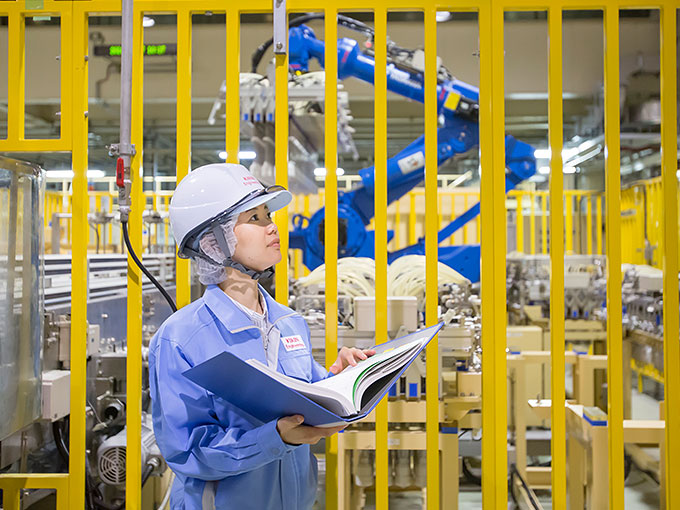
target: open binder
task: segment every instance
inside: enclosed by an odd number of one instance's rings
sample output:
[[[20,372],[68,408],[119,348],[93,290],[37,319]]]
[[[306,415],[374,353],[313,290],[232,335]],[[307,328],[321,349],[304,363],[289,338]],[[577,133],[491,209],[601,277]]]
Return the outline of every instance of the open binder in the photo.
[[[442,323],[372,347],[377,353],[353,367],[348,367],[339,374],[314,383],[308,383],[275,371],[255,360],[245,361],[226,351],[184,372],[184,376],[263,422],[297,414],[304,415],[306,425],[327,427],[359,421],[368,415],[442,327]]]

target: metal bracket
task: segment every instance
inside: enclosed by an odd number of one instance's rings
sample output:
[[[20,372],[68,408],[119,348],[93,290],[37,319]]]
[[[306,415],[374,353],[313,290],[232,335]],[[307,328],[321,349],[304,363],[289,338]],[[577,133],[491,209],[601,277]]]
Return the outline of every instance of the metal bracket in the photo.
[[[273,50],[274,54],[286,54],[287,50],[287,40],[288,40],[286,0],[273,0]]]

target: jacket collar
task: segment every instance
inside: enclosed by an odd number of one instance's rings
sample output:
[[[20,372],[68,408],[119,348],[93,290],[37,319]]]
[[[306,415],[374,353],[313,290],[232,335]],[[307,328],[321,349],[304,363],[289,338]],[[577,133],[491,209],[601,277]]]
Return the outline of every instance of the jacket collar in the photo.
[[[203,297],[205,303],[208,307],[224,325],[230,333],[234,334],[247,329],[257,329],[250,317],[235,305],[218,285],[209,285],[206,290]],[[295,314],[291,309],[280,304],[271,297],[262,287],[258,285],[259,289],[263,296],[266,302],[268,310],[268,318],[270,323],[275,324],[279,319]]]

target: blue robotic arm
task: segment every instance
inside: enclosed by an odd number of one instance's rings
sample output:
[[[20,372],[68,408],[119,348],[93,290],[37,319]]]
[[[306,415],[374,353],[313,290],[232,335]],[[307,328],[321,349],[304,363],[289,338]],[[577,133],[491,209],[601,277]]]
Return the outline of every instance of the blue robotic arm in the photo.
[[[456,154],[464,153],[478,145],[478,89],[454,79],[437,84],[437,101],[438,113],[445,121],[438,130],[438,166]],[[359,171],[362,181],[361,187],[349,192],[339,192],[338,213],[339,229],[338,256],[374,257],[374,232],[366,229],[374,214],[374,166]],[[387,169],[388,191],[388,203],[396,201],[424,180],[424,137],[422,136],[388,160]],[[325,210],[320,208],[310,219],[297,214],[293,219],[294,228],[290,236],[290,247],[303,250],[303,261],[310,270],[324,263],[324,230]],[[343,38],[338,40],[338,79],[353,77],[374,84],[375,61],[371,56],[363,53],[355,40]],[[309,27],[302,25],[289,30],[289,44],[291,68],[303,72],[308,70],[309,59],[313,58],[324,66],[324,42],[317,39]],[[517,184],[535,173],[534,149],[529,145],[506,135],[506,191],[514,188]],[[456,247],[439,247],[439,260],[455,269],[472,281],[479,281],[480,245]],[[401,68],[393,62],[386,67],[388,90],[413,100],[424,102],[424,82],[422,74]],[[439,244],[479,214],[478,203],[438,233]],[[390,262],[402,255],[424,253],[424,244],[422,238],[417,244],[389,254]],[[390,231],[388,240],[394,236]]]

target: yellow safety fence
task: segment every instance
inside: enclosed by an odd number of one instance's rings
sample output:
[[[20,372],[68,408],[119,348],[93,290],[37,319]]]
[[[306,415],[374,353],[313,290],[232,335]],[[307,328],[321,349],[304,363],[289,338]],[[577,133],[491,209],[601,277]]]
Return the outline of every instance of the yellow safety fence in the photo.
[[[552,156],[549,201],[550,232],[564,231],[562,155],[563,139],[562,14],[567,9],[590,9],[603,12],[604,42],[605,190],[605,251],[609,267],[618,267],[622,260],[620,145],[619,17],[621,9],[658,9],[661,47],[661,112],[662,162],[659,254],[664,270],[664,304],[667,310],[678,310],[677,160],[677,0],[461,0],[454,2],[427,0],[356,1],[352,0],[286,0],[286,12],[325,12],[325,95],[326,317],[337,317],[337,14],[342,11],[372,11],[374,17],[376,69],[386,69],[387,11],[406,10],[423,12],[425,68],[425,186],[426,326],[437,323],[437,232],[439,224],[437,185],[437,10],[476,11],[479,25],[479,132],[482,175],[480,194],[482,337],[482,499],[484,509],[507,510],[507,394],[505,262],[507,250],[505,176],[504,13],[513,10],[547,11],[549,48],[549,137]],[[73,172],[71,209],[72,283],[70,458],[68,474],[4,474],[0,476],[4,510],[19,510],[22,488],[56,488],[58,510],[81,509],[85,507],[86,311],[89,195],[87,179],[88,143],[88,17],[120,13],[120,1],[11,0],[0,3],[0,15],[8,18],[8,138],[0,140],[0,152],[66,151],[72,155]],[[138,0],[134,3],[132,141],[139,150],[133,161],[130,236],[135,250],[141,253],[144,203],[142,172],[144,81],[142,17],[146,14],[171,14],[177,17],[177,120],[176,153],[178,181],[189,172],[191,148],[192,14],[226,13],[226,91],[239,89],[241,14],[272,12],[272,0]],[[25,134],[25,17],[47,15],[61,18],[61,125],[58,139],[26,139]],[[576,248],[569,236],[549,235],[551,259],[551,310],[551,340],[552,508],[566,508],[564,301],[564,252]],[[128,279],[127,338],[127,357],[127,400],[126,509],[141,508],[142,293],[140,271],[130,262]],[[607,342],[609,507],[623,509],[623,439],[621,271],[611,271],[607,283]],[[376,341],[387,339],[386,238],[387,223],[386,175],[387,137],[385,72],[375,75]],[[666,508],[680,509],[680,432],[680,350],[678,314],[664,313]],[[437,384],[426,385],[427,509],[440,509],[439,400]],[[288,57],[284,54],[275,56],[276,118],[276,183],[287,185],[288,106]],[[380,404],[376,418],[376,508],[383,510],[388,506],[388,449],[387,402]],[[238,93],[227,96],[225,149],[234,163],[240,141]],[[338,438],[326,442],[326,509],[337,509]],[[178,260],[177,300],[180,307],[189,303],[188,262]],[[287,302],[288,260],[284,257],[276,273],[276,299]],[[329,363],[336,358],[338,333],[333,321],[326,321],[326,356]],[[427,380],[440,380],[436,340],[427,347]],[[282,235],[281,249],[287,250],[288,211],[275,215]]]

